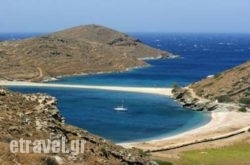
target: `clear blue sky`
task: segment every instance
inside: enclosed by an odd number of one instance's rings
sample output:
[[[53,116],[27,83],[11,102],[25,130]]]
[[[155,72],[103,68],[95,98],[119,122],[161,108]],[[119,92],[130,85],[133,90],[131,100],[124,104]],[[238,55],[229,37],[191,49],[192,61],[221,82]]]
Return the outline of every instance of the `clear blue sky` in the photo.
[[[242,32],[250,33],[250,0],[0,0],[0,32],[51,32],[79,25],[92,24],[97,24],[106,26],[125,32]]]

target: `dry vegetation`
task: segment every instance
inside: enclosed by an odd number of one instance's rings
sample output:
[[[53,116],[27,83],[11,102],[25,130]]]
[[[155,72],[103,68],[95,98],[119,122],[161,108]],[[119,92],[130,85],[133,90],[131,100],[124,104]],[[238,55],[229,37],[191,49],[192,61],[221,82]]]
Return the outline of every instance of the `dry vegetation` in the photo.
[[[153,164],[145,154],[136,149],[125,149],[110,142],[100,137],[94,135],[84,130],[65,124],[63,118],[56,107],[56,102],[55,98],[42,94],[31,94],[27,95],[8,91],[0,89],[0,163],[5,165],[20,164],[48,165],[67,164],[76,164],[101,165],[136,164],[140,165],[147,164]],[[48,139],[53,140],[61,140],[62,137],[66,137],[67,140],[86,140],[84,153],[76,155],[71,152],[68,154],[60,153],[56,154],[51,152],[47,154],[42,153],[40,154],[31,153],[27,154],[20,153],[14,154],[10,152],[9,146],[10,140],[18,140],[22,138],[26,140],[44,140]],[[66,148],[71,151],[69,143],[66,143]],[[28,147],[32,147],[31,143]]]
[[[17,41],[8,41],[0,42],[0,79],[15,80],[13,79],[21,80],[40,81],[47,78],[64,75],[68,75],[86,73],[91,73],[117,71],[122,71],[128,68],[147,65],[146,63],[138,59],[141,57],[149,57],[168,56],[168,52],[161,51],[142,44],[139,40],[134,39],[125,34],[100,26],[92,25],[81,26],[66,30],[51,34],[51,35]]]
[[[218,74],[211,78],[206,78],[206,79],[191,85],[191,88],[193,88],[197,95],[206,98],[213,100],[217,100],[216,99],[220,102],[233,102],[240,103],[244,104],[248,106],[250,105],[250,61],[234,68]]]

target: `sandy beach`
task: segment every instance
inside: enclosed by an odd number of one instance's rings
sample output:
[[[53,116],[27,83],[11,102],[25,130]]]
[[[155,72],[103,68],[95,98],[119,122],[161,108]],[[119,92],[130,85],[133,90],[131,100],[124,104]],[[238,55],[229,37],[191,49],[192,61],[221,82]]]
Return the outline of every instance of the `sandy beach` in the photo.
[[[127,148],[136,147],[142,149],[146,151],[150,151],[154,152],[163,151],[179,148],[186,146],[203,143],[204,142],[214,141],[218,140],[232,137],[247,132],[250,128],[250,113],[246,113],[238,112],[234,110],[230,111],[230,104],[225,110],[225,104],[224,107],[217,108],[218,110],[211,112],[211,119],[209,123],[200,127],[172,136],[160,139],[157,139],[144,142],[122,143],[118,144]]]
[[[80,85],[64,84],[42,83],[24,82],[22,81],[0,81],[0,86],[15,86],[40,87],[44,87],[63,88],[71,88],[86,89],[90,89],[107,90],[114,91],[133,92],[140,93],[155,94],[167,96],[172,96],[172,88],[164,88],[138,87],[132,87],[114,86],[102,86],[84,85]]]

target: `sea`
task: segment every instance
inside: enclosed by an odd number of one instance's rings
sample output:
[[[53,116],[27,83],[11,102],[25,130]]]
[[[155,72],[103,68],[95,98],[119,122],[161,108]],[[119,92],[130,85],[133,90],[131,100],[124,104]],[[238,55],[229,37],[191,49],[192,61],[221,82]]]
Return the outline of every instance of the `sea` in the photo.
[[[182,107],[175,101],[167,97],[159,95],[128,92],[120,92],[97,90],[39,87],[10,87],[11,90],[27,93],[32,93],[36,92],[45,93],[56,97],[58,101],[58,108],[68,123],[85,129],[92,133],[96,134],[117,143],[126,142],[142,141],[162,138],[171,136],[204,125],[210,121],[210,114],[207,112],[196,112]],[[106,73],[66,77],[62,77],[57,80],[47,83],[70,84],[93,85],[118,86],[153,87],[171,87],[175,84],[181,86],[185,86],[205,78],[209,75],[215,75],[220,72],[238,65],[245,62],[250,59],[250,34],[245,34],[187,33],[129,33],[134,37],[151,46],[160,49],[168,51],[178,56],[178,58],[168,59],[146,60],[151,66],[115,73]],[[41,33],[0,33],[0,41],[17,40],[42,35]],[[113,110],[116,106],[122,103],[128,110],[125,112],[118,112]]]

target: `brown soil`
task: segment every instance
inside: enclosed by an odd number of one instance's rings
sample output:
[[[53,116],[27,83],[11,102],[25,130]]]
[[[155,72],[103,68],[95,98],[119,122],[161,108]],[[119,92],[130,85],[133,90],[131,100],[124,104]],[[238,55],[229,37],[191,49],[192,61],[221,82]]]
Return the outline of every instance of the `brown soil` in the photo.
[[[196,94],[202,97],[212,100],[217,100],[223,102],[234,102],[239,103],[241,98],[249,98],[250,101],[250,61],[247,62],[234,68],[218,74],[211,78],[207,78],[191,85],[190,87],[191,89],[192,87]]]
[[[48,78],[65,75],[69,75],[87,73],[107,72],[118,71],[123,71],[128,68],[148,65],[146,63],[138,59],[142,57],[167,57],[170,53],[155,49],[143,44],[139,41],[125,34],[117,32],[117,31],[100,26],[92,25],[81,26],[54,33],[50,35],[17,41],[8,41],[0,42],[0,79],[9,80],[23,80],[40,81]]]
[[[0,164],[8,165],[17,164],[29,164],[40,165],[63,164],[67,165],[74,164],[103,165],[116,165],[120,164],[125,165],[129,164],[150,165],[154,164],[144,153],[136,149],[125,149],[110,142],[100,137],[94,135],[85,130],[64,123],[64,119],[60,114],[56,106],[56,98],[42,94],[27,94],[14,93],[0,88],[0,160]],[[10,140],[18,140],[22,138],[25,140],[61,140],[64,136],[68,141],[66,144],[66,149],[69,149],[70,153],[53,153],[53,152],[37,154],[32,152],[28,153],[21,153],[19,152],[15,154],[10,152]],[[70,140],[86,140],[84,152],[77,155],[74,154],[70,148]],[[29,144],[30,151],[33,151],[33,145]]]

